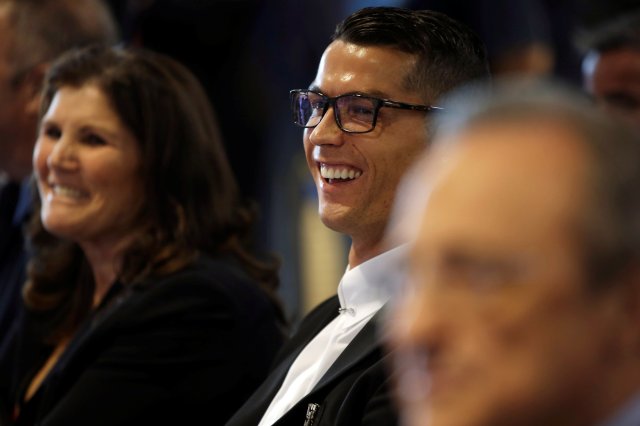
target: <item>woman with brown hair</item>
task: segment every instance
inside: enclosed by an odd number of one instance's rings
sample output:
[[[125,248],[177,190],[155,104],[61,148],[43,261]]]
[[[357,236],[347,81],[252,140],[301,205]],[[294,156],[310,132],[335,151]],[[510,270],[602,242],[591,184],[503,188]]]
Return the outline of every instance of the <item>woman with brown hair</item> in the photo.
[[[249,253],[246,242],[253,215],[241,202],[211,108],[199,83],[187,69],[170,58],[148,52],[95,47],[67,54],[54,64],[46,77],[34,161],[38,197],[31,232],[33,254],[23,296],[28,313],[0,353],[0,409],[17,425],[93,425],[192,424],[203,416],[211,425],[223,424],[265,377],[269,364],[282,340],[282,315],[275,300],[276,266]]]

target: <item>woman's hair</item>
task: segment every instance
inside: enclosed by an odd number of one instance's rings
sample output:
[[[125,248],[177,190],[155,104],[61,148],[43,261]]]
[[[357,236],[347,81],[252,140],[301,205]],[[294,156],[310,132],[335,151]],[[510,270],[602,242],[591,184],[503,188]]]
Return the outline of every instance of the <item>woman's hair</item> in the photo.
[[[240,199],[238,187],[227,159],[213,110],[200,83],[185,67],[166,56],[148,51],[95,46],[69,52],[53,64],[45,79],[40,117],[46,113],[59,88],[93,85],[99,88],[109,100],[113,109],[137,140],[141,161],[139,173],[145,198],[135,220],[134,241],[124,252],[118,278],[125,285],[175,271],[190,262],[200,253],[232,254],[250,275],[258,280],[277,306],[275,292],[278,282],[276,261],[256,259],[247,249],[255,212]],[[34,255],[30,262],[24,296],[27,306],[34,311],[44,313],[48,320],[47,334],[53,339],[73,329],[91,309],[94,282],[86,259],[77,244],[53,236],[44,229],[39,214],[35,214],[31,225],[31,236]],[[35,212],[39,212],[40,202],[36,193]]]

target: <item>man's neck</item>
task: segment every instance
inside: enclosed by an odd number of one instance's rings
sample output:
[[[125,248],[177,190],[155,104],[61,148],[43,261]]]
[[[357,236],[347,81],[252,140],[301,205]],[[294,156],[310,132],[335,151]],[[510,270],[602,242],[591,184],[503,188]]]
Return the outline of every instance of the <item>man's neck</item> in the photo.
[[[367,244],[356,244],[356,242],[352,242],[348,257],[349,269],[353,268],[377,256],[398,246],[399,245],[390,246],[381,240],[376,241],[378,242]]]

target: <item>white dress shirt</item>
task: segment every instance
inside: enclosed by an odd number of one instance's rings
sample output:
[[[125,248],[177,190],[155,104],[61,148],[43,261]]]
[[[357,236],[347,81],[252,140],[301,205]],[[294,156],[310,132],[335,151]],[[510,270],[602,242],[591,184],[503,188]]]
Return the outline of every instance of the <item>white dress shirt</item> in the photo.
[[[338,295],[340,303],[340,314],[318,333],[301,352],[292,364],[280,388],[260,421],[259,426],[271,426],[299,401],[311,391],[343,351],[374,315],[389,299],[404,277],[402,263],[407,247],[403,245],[379,255],[345,272],[338,286]]]

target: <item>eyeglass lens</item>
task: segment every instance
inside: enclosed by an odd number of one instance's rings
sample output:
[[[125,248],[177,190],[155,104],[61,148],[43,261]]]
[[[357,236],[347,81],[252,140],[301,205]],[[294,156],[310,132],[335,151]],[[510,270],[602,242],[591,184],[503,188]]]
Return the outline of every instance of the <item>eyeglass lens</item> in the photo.
[[[335,113],[339,127],[344,130],[350,132],[366,132],[373,129],[377,107],[377,103],[375,99],[359,96],[347,95],[336,98],[334,105]],[[305,127],[314,127],[318,125],[327,109],[330,102],[328,98],[312,92],[299,92],[294,95],[293,103],[294,111],[294,121],[299,125]]]

